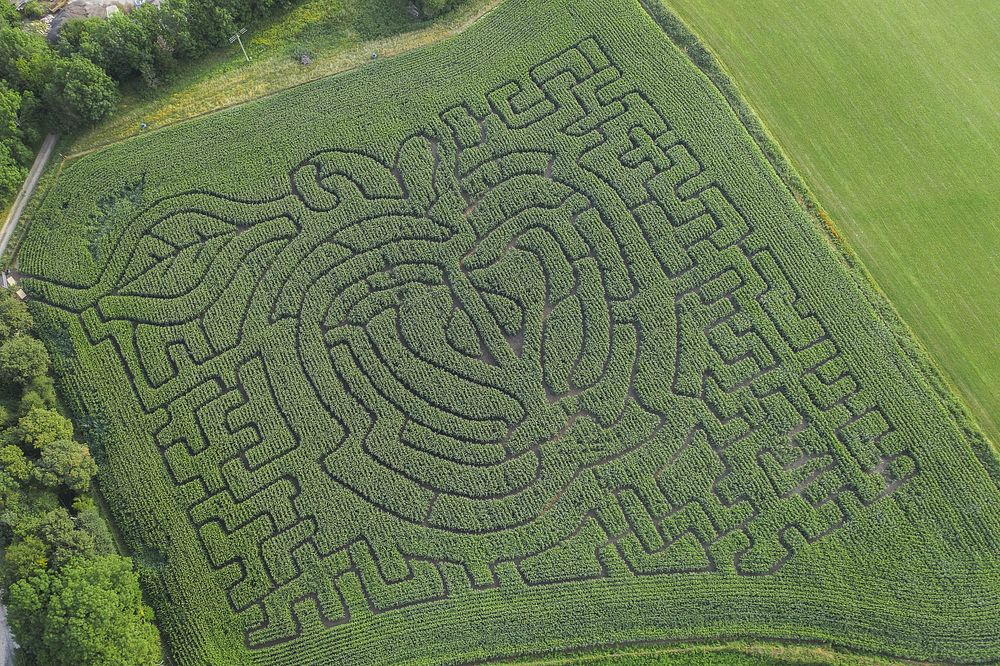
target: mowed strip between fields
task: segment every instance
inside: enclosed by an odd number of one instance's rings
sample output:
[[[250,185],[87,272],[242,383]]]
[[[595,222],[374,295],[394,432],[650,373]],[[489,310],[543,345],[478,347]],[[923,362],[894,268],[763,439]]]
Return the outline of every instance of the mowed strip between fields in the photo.
[[[883,289],[962,394],[994,444],[1000,440],[1000,334],[996,325],[1000,314],[1000,88],[995,74],[1000,70],[1000,15],[976,0],[894,2],[886,0],[749,0],[739,3],[720,3],[709,0],[669,0],[669,4],[716,52],[749,101]]]

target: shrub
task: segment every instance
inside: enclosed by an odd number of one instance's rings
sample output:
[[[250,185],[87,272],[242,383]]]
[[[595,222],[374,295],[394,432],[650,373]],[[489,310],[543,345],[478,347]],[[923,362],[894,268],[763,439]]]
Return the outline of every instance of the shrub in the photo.
[[[44,345],[38,340],[28,336],[17,336],[0,344],[0,377],[23,387],[43,376],[49,371],[49,357]]]

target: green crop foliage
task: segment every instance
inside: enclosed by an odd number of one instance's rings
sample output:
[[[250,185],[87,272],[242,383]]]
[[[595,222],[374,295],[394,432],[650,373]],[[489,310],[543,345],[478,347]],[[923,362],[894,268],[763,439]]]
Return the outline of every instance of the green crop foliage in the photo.
[[[102,464],[103,487],[141,567],[143,582],[178,664],[448,663],[657,640],[736,636],[823,641],[904,657],[972,661],[1000,656],[1000,514],[997,480],[977,455],[975,434],[956,416],[884,303],[797,201],[723,95],[635,0],[510,0],[455,40],[111,147],[70,163],[38,208],[19,263],[66,391]]]
[[[993,74],[1000,66],[1000,16],[975,0],[948,2],[872,2],[868,0],[756,0],[738,3],[703,0],[667,0],[715,50],[760,115],[896,307],[958,389],[990,439],[1000,447],[1000,356],[996,352],[1000,267],[995,249],[1000,242],[1000,226],[996,223],[1000,192],[995,185],[1000,171],[1000,125],[995,118],[1000,96]]]

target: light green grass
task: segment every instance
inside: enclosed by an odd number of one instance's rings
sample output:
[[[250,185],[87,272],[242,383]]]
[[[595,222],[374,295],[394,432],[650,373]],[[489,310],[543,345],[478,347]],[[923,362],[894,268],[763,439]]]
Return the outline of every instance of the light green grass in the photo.
[[[715,50],[750,102],[878,282],[963,395],[994,444],[1000,439],[1000,224],[1000,90],[996,74],[1000,69],[1000,14],[978,0],[939,1],[849,0],[745,0],[739,3],[710,0],[669,0],[669,4]]]
[[[803,666],[899,666],[907,662],[878,657],[837,651],[825,646],[805,645],[789,645],[773,643],[752,643],[737,641],[706,644],[643,645],[622,646],[589,652],[573,653],[549,656],[534,656],[496,662],[516,666]]]
[[[200,115],[247,101],[368,63],[373,52],[385,59],[458,33],[498,4],[501,0],[465,0],[453,11],[432,21],[413,18],[407,13],[405,0],[303,0],[294,7],[257,26],[252,26],[244,42],[252,61],[247,63],[236,45],[215,51],[181,66],[168,84],[152,90],[136,82],[124,86],[122,100],[110,119],[76,137],[67,145],[65,154],[72,157],[99,147]],[[305,53],[311,57],[311,65],[302,65],[298,58]]]

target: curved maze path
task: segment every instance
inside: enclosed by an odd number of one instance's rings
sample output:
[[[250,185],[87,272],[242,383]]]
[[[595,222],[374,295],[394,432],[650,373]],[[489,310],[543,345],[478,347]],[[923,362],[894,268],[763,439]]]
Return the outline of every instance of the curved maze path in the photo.
[[[624,569],[639,577],[716,571],[764,577],[906,483],[920,470],[890,421],[853,374],[826,323],[810,310],[767,242],[653,103],[628,82],[598,39],[588,37],[472,103],[444,109],[436,122],[405,140],[392,161],[350,146],[316,151],[289,173],[288,189],[252,202],[202,190],[164,198],[147,207],[124,231],[93,287],[35,283],[38,299],[78,315],[92,344],[113,344],[143,410],[160,420],[155,438],[175,484],[189,488],[186,513],[232,607],[246,622],[245,643],[251,650],[286,642],[301,633],[300,613],[316,613],[328,627],[352,622],[347,590],[359,586],[372,613],[445,600],[454,590],[498,587],[497,567],[512,566],[528,586],[602,577]]]

